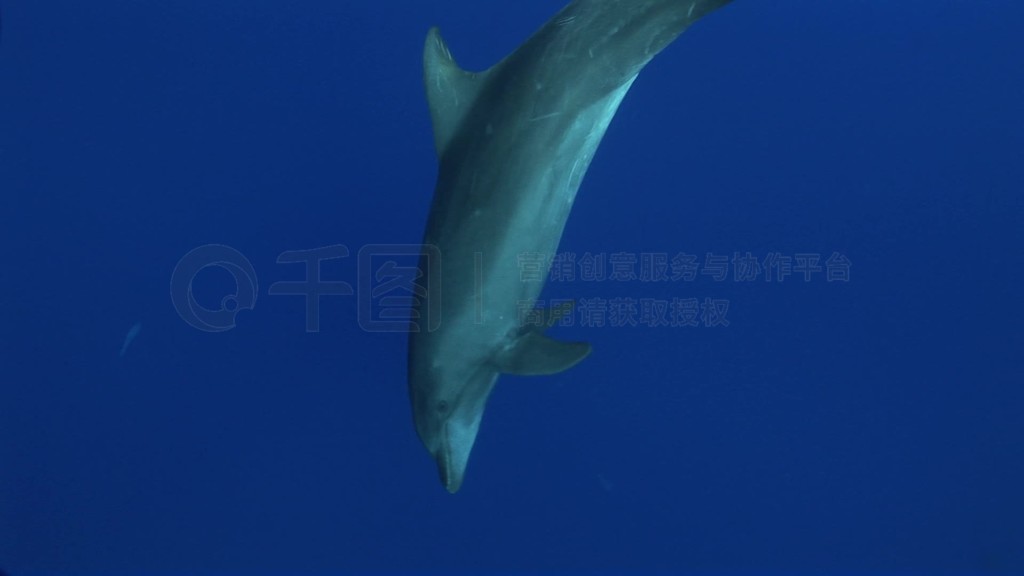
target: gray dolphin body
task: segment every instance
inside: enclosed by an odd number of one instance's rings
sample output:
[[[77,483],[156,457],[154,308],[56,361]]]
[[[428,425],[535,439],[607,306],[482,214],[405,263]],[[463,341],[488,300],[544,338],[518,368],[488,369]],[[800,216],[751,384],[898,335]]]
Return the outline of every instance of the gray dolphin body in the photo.
[[[542,334],[545,326],[528,326],[521,322],[523,306],[538,299],[544,282],[523,281],[520,255],[555,253],[578,189],[599,144],[622,99],[643,67],[696,20],[731,0],[576,0],[568,5],[507,58],[482,74],[460,70],[436,28],[428,34],[424,58],[424,74],[439,160],[439,173],[425,237],[420,279],[430,290],[414,307],[414,314],[423,321],[432,316],[434,322],[413,327],[409,344],[409,390],[417,433],[436,461],[443,485],[452,494],[460,488],[488,398],[500,373],[523,375],[554,374],[575,365],[591,352],[588,343],[556,341]]]

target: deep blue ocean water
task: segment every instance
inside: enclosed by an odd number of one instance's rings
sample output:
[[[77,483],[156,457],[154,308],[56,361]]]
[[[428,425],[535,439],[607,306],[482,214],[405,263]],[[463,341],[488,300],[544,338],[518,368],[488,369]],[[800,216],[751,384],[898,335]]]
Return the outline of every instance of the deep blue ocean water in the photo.
[[[379,310],[365,300],[362,248],[420,242],[437,171],[432,133],[422,88],[421,51],[427,28],[439,24],[463,67],[484,69],[511,51],[562,6],[560,1],[335,2],[6,0],[0,41],[0,429],[0,567],[13,574],[41,571],[789,571],[1024,571],[1024,345],[1021,298],[1024,199],[1024,4],[1007,1],[738,1],[695,25],[644,71],[618,113],[583,185],[560,248],[578,263],[605,261],[607,277],[549,282],[544,299],[576,299],[578,311],[556,337],[591,341],[594,354],[572,370],[546,378],[502,378],[492,398],[460,493],[446,493],[412,426],[405,382],[406,335],[366,326]],[[169,290],[174,270],[191,250],[211,244],[245,257],[258,281],[255,305],[221,333],[196,329],[177,312]],[[351,286],[353,295],[321,297],[317,331],[308,331],[305,298],[272,293],[306,277],[303,263],[278,264],[281,253],[342,245],[350,255],[322,263],[322,279]],[[236,288],[228,266],[204,268],[192,279],[195,301],[212,309]],[[640,314],[673,303],[698,313],[675,327]],[[733,276],[748,254],[762,269],[752,281]]]

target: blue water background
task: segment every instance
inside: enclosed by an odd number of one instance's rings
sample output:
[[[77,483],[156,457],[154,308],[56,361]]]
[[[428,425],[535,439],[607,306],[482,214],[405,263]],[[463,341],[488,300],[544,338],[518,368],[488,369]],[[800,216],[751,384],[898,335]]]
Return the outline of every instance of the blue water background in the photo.
[[[352,256],[324,263],[323,278],[357,285],[359,248],[420,242],[437,165],[419,65],[427,27],[440,24],[460,64],[482,70],[512,50],[562,5],[556,1],[339,2],[7,0],[0,40],[0,466],[0,566],[10,572],[106,570],[509,571],[536,570],[1024,570],[1024,345],[1021,298],[1024,199],[1024,4],[1007,1],[738,1],[694,26],[642,74],[613,123],[580,192],[560,248],[576,254],[718,254],[841,254],[851,262],[849,280],[719,281],[702,274],[690,282],[552,282],[544,298],[728,301],[728,327],[565,327],[556,336],[593,342],[594,355],[570,371],[542,379],[504,377],[492,397],[461,493],[446,494],[412,427],[405,386],[405,335],[360,329],[358,297],[325,297],[318,332],[308,333],[303,298],[267,295],[273,282],[302,280],[302,265],[275,263],[281,252],[344,244]],[[175,265],[191,249],[216,242],[244,253],[258,275],[259,299],[230,332],[210,333],[191,328],[173,308],[168,288]],[[212,268],[196,277],[196,298],[213,307],[233,286],[230,275]],[[141,321],[138,336],[119,357],[125,334]]]

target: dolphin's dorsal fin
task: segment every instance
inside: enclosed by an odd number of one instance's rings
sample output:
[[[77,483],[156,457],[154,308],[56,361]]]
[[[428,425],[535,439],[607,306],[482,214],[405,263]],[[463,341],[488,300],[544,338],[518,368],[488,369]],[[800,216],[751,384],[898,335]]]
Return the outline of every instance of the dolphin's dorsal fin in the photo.
[[[572,367],[591,353],[591,344],[584,342],[567,342],[551,339],[539,331],[529,331],[519,337],[513,346],[503,351],[496,360],[497,366],[502,373],[517,375],[548,375],[557,373]]]
[[[443,155],[461,124],[472,108],[483,86],[488,72],[472,73],[461,69],[452,56],[437,27],[430,29],[427,38],[424,53],[424,79],[430,111],[433,123],[436,150],[439,157]]]

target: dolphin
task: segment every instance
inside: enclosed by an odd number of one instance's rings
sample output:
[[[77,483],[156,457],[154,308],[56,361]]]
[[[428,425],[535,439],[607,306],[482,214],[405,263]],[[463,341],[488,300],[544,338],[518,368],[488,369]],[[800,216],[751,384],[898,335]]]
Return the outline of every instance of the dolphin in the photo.
[[[442,484],[451,494],[459,491],[488,399],[500,374],[551,375],[572,367],[590,354],[590,344],[554,340],[543,333],[565,309],[551,313],[545,322],[522,322],[522,310],[536,302],[545,283],[524,277],[519,258],[526,254],[554,254],[583,177],[620,103],[644,66],[695,21],[732,0],[578,0],[571,2],[510,55],[483,73],[464,72],[457,64],[436,27],[428,32],[424,54],[424,78],[439,162],[436,186],[424,237],[417,281],[409,338],[408,385],[415,426],[420,439],[436,461]]]

